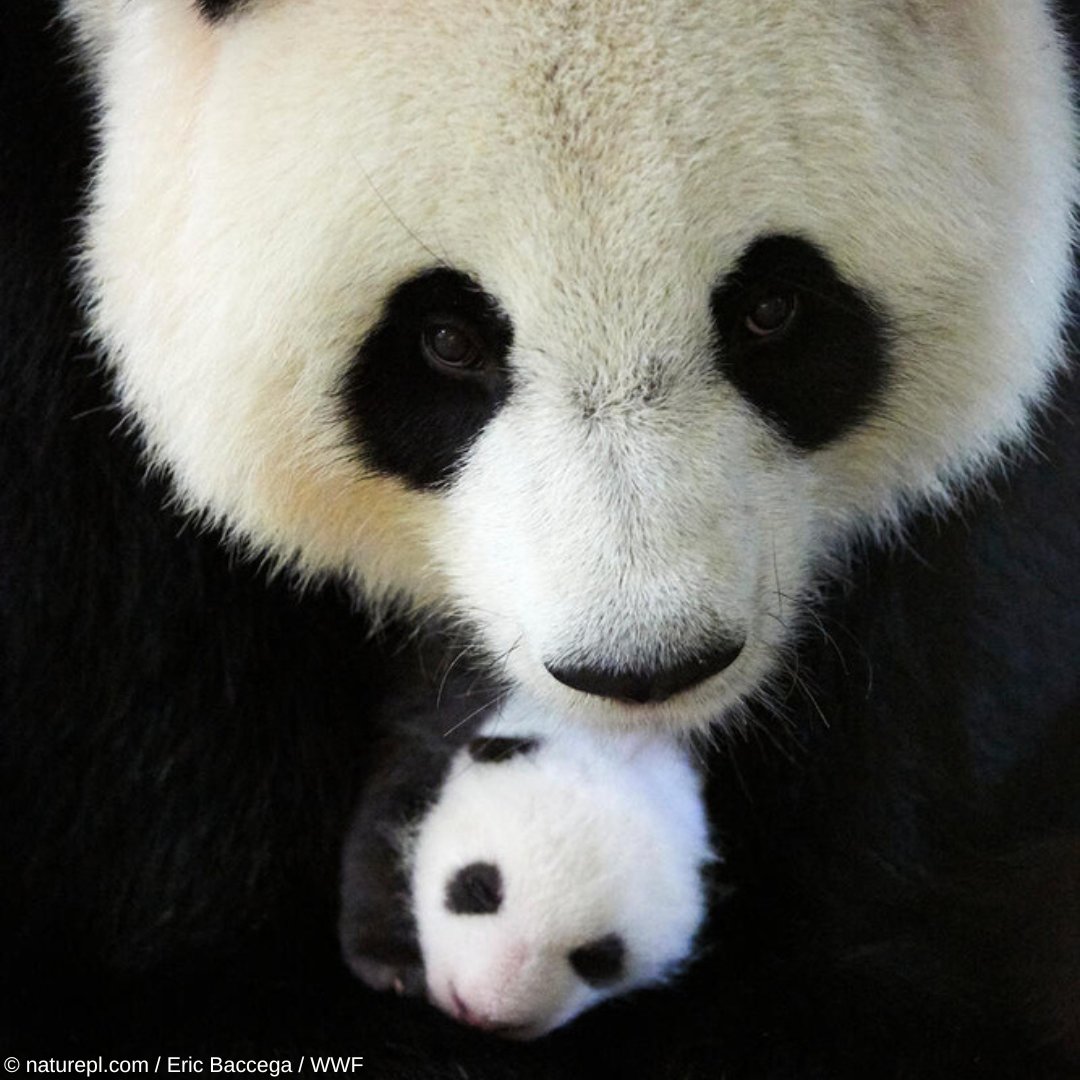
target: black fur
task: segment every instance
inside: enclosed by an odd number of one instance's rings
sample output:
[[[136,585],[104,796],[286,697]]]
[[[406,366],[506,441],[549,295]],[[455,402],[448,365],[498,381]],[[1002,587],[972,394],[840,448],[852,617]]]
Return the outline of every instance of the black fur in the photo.
[[[365,1055],[365,1075],[405,1079],[725,1076],[726,1080],[1074,1079],[1080,1068],[1076,915],[1080,876],[1080,696],[1077,508],[1080,504],[1080,386],[1066,377],[1041,425],[1040,453],[948,518],[918,521],[903,549],[866,553],[802,647],[781,718],[758,714],[755,738],[728,740],[713,755],[712,803],[734,897],[715,912],[702,957],[675,986],[599,1009],[538,1044],[509,1044],[455,1025],[425,1004],[368,992],[346,973],[335,942],[336,858],[367,761],[373,709],[392,670],[386,649],[331,591],[302,598],[232,559],[163,509],[165,491],[147,482],[91,358],[85,356],[67,282],[73,214],[86,161],[85,121],[46,0],[7,0],[0,46],[0,528],[0,1042],[7,1056],[71,1057],[175,1054],[275,1058],[333,1052]]]
[[[428,641],[421,654],[424,661],[408,680],[416,685],[412,694],[395,695],[392,705],[372,717],[382,735],[365,756],[362,793],[343,845],[338,930],[343,959],[359,977],[372,981],[372,965],[377,965],[383,988],[396,987],[405,994],[421,994],[424,989],[423,967],[412,912],[405,851],[408,831],[423,818],[438,794],[453,756],[479,724],[485,710],[478,707],[476,678],[459,664],[452,680],[440,664],[435,643]],[[429,685],[423,674],[428,668],[439,675],[437,686]],[[492,698],[487,691],[481,691],[481,705]],[[479,738],[467,742],[470,748]]]
[[[598,988],[609,986],[617,982],[623,975],[626,956],[625,944],[618,934],[612,933],[573,949],[568,955],[568,962],[581,979],[591,986]]]
[[[517,756],[534,753],[541,746],[541,740],[536,738],[518,737],[478,736],[468,742],[468,753],[473,760],[482,763],[503,763]]]
[[[219,21],[247,6],[252,0],[195,0],[196,5],[201,13],[211,22]]]
[[[500,910],[504,896],[504,888],[500,868],[495,864],[484,862],[474,862],[458,870],[447,882],[445,900],[446,910],[459,915],[494,915]]]
[[[882,390],[888,371],[888,325],[880,305],[840,277],[828,257],[811,243],[793,236],[770,236],[751,245],[712,295],[712,311],[718,335],[718,362],[723,373],[752,404],[777,425],[789,441],[802,450],[813,450],[838,438],[870,413]],[[795,309],[790,323],[774,335],[759,336],[746,327],[756,304],[771,297],[786,297]]]
[[[354,431],[359,454],[372,466],[421,488],[437,486],[449,478],[458,460],[504,401],[511,387],[506,360],[513,338],[512,327],[495,302],[466,275],[443,267],[422,273],[399,286],[388,299],[382,320],[363,343],[341,389],[340,397]],[[482,352],[477,368],[459,377],[436,370],[423,352],[424,327],[450,319],[476,333]]]

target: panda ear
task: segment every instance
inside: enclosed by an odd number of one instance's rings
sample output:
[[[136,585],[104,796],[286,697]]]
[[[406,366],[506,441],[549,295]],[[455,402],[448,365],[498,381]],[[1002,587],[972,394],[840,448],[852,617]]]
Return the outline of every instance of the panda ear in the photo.
[[[502,763],[514,757],[535,752],[540,747],[540,739],[533,737],[517,737],[479,736],[472,739],[467,746],[469,755],[474,761],[484,763]]]

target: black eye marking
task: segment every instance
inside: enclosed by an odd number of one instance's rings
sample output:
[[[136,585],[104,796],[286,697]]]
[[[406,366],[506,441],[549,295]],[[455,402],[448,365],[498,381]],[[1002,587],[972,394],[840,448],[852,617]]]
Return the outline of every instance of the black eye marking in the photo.
[[[890,333],[887,318],[875,300],[843,279],[827,256],[810,242],[793,236],[770,236],[754,242],[712,294],[711,308],[717,335],[717,362],[722,372],[753,406],[771,420],[791,443],[801,450],[812,450],[831,442],[864,420],[878,402],[887,380]]]
[[[196,0],[196,5],[204,17],[211,22],[218,21],[247,5],[248,0]]]
[[[570,965],[582,980],[596,989],[615,984],[622,976],[624,968],[626,949],[622,938],[617,934],[612,933],[576,948],[567,955]]]
[[[451,913],[465,915],[486,915],[496,913],[501,906],[503,898],[502,878],[498,867],[491,863],[476,862],[459,869],[447,883],[445,905]]]
[[[361,460],[378,471],[398,476],[417,488],[437,487],[449,480],[464,453],[504,402],[511,388],[507,359],[514,337],[511,324],[494,299],[465,274],[445,267],[426,271],[400,285],[387,299],[382,318],[360,347],[335,394]]]
[[[502,763],[516,756],[531,754],[540,747],[540,739],[530,737],[478,736],[470,741],[468,745],[469,755],[474,761],[484,763]]]

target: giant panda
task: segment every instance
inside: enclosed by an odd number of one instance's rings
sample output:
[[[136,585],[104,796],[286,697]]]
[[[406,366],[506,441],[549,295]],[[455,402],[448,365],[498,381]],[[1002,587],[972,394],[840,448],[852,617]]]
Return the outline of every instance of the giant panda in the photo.
[[[2,34],[2,559],[3,1021],[10,1052],[83,1058],[113,1052],[280,1059],[336,1049],[386,1076],[1071,1076],[1080,1053],[1080,799],[1077,795],[1077,386],[1066,362],[1075,132],[1065,38],[1072,13],[1038,0],[649,0],[379,4],[350,0],[8,0]],[[703,958],[676,987],[596,1011],[536,1044],[510,1047],[354,984],[334,947],[336,861],[383,702],[420,679],[414,634],[438,628],[451,666],[459,655],[579,725],[696,733],[710,747],[711,811],[733,897],[715,910]]]
[[[691,960],[711,889],[711,869],[721,860],[711,848],[699,773],[683,740],[646,731],[614,732],[573,725],[516,692],[475,724],[465,715],[462,738],[443,738],[426,723],[391,725],[381,756],[377,753],[343,846],[339,937],[344,961],[371,988],[421,996],[458,1021],[507,1038],[533,1039],[547,1034],[604,1001],[672,980]]]

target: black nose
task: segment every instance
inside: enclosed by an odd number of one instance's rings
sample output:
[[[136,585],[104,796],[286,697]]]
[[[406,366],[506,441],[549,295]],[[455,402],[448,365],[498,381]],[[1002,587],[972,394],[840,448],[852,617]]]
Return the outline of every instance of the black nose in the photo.
[[[630,670],[614,670],[583,665],[548,663],[544,665],[554,678],[563,684],[587,694],[644,704],[661,702],[700,683],[730,666],[742,651],[744,642],[725,640],[709,650],[665,668]]]

